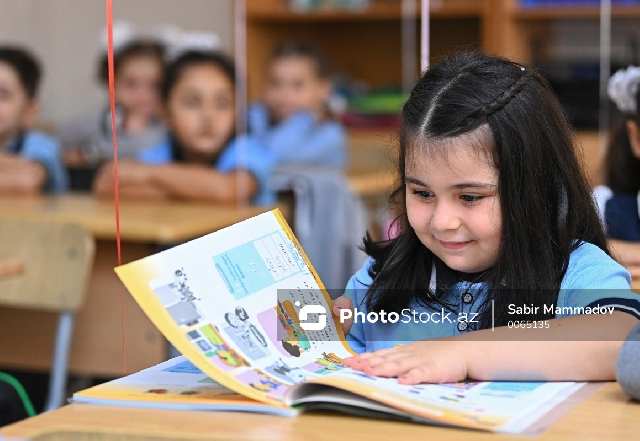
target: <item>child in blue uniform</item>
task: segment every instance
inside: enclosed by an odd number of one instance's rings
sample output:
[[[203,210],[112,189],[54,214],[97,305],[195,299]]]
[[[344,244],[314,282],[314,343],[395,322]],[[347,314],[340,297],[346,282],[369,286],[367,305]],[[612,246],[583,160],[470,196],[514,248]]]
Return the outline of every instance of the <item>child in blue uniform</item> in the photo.
[[[138,162],[125,162],[119,165],[120,196],[124,198],[172,198],[229,203],[234,203],[248,200],[258,204],[268,204],[274,202],[274,195],[269,189],[268,180],[273,163],[273,159],[265,147],[250,137],[244,136],[235,137],[235,70],[230,60],[218,53],[198,51],[189,51],[179,56],[167,69],[162,93],[169,136],[153,147],[140,151],[137,157]],[[107,166],[99,172],[94,188],[98,195],[111,197],[113,193],[113,166]]]
[[[313,165],[343,168],[347,163],[346,136],[344,128],[337,122],[328,117],[326,107],[331,91],[327,62],[319,51],[314,47],[301,43],[292,42],[281,45],[273,54],[270,61],[268,80],[263,102],[256,102],[251,105],[248,112],[248,121],[250,133],[264,143],[274,155],[278,165]]]
[[[41,75],[41,69],[36,59],[24,49],[13,47],[0,47],[0,193],[17,194],[33,194],[41,192],[58,192],[67,189],[67,177],[62,164],[59,142],[48,135],[32,130],[38,115],[37,93]]]
[[[640,276],[640,221],[638,201],[640,197],[640,67],[631,66],[615,73],[608,82],[608,94],[622,115],[612,128],[609,148],[605,162],[605,184],[595,187],[594,192],[611,246],[616,256],[630,271],[633,277]]]
[[[139,150],[150,147],[158,142],[166,135],[164,126],[160,119],[160,91],[164,70],[164,45],[155,39],[138,37],[127,23],[116,23],[114,29],[114,93],[116,104],[116,117],[119,159],[133,159]],[[113,137],[109,104],[105,103],[101,108],[63,127],[59,134],[68,164],[96,166],[113,159]],[[108,90],[108,71],[107,48],[105,43],[98,71],[98,80]],[[106,31],[103,40],[106,44]]]
[[[350,345],[359,355],[344,361],[346,365],[371,375],[398,377],[400,383],[454,382],[470,378],[478,380],[571,381],[614,380],[616,358],[625,337],[640,318],[640,297],[630,291],[630,274],[610,257],[605,236],[585,178],[574,152],[571,132],[559,103],[545,80],[534,71],[504,59],[478,54],[457,55],[426,71],[403,108],[398,169],[400,184],[393,195],[399,203],[398,237],[379,244],[367,236],[364,247],[371,257],[349,282],[344,296],[335,300],[334,313],[350,319],[342,321]]]

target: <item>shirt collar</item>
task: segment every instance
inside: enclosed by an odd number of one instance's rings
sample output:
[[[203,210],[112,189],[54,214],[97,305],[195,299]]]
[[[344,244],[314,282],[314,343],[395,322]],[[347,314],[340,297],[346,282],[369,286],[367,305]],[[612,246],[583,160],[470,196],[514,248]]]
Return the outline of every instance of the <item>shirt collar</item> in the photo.
[[[24,132],[21,132],[16,135],[9,139],[9,140],[4,147],[4,152],[18,154],[22,152],[25,137]]]
[[[433,254],[432,263],[432,268],[429,289],[431,292],[435,292],[436,296],[440,297],[442,295],[455,285],[459,283],[468,283],[470,286],[476,283],[481,283],[481,278],[476,282],[471,282],[461,279],[456,273],[437,257]]]

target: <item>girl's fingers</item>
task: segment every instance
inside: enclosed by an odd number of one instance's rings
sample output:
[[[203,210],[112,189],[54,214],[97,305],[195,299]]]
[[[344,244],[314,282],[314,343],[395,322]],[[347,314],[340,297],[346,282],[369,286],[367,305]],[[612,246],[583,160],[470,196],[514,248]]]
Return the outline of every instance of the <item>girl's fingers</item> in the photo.
[[[332,310],[333,314],[338,317],[341,317],[341,310],[345,309],[353,311],[353,303],[348,297],[342,296],[335,299]],[[341,319],[341,324],[343,331],[345,335],[349,333],[351,328],[353,324],[353,317]]]
[[[420,361],[413,357],[404,356],[404,357],[397,358],[392,360],[388,360],[380,364],[366,367],[364,371],[366,374],[384,377],[395,377],[403,375],[410,371],[414,368],[419,365]]]
[[[385,349],[369,353],[363,353],[356,356],[351,357],[344,359],[345,366],[356,369],[361,368],[367,364],[371,358],[377,357],[381,357],[394,352],[394,349]]]
[[[431,371],[427,365],[422,365],[414,367],[398,377],[398,383],[406,385],[411,385],[423,383],[430,383],[435,382]]]
[[[336,306],[338,309],[352,309],[353,307],[352,301],[347,297],[345,296],[340,296],[334,300],[334,311],[336,311]]]
[[[359,363],[364,367],[374,367],[383,364],[387,362],[396,360],[400,358],[406,357],[406,354],[401,352],[396,351],[392,351],[382,355],[374,356],[370,357],[364,360]]]

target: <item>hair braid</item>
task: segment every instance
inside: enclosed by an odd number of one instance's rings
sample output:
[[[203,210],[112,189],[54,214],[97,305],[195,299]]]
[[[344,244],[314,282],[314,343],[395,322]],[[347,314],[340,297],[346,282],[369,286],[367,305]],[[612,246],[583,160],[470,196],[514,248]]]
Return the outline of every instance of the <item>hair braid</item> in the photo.
[[[502,109],[516,96],[521,92],[532,77],[531,71],[521,68],[524,72],[516,82],[508,89],[492,101],[487,103],[478,110],[479,117],[487,117]]]

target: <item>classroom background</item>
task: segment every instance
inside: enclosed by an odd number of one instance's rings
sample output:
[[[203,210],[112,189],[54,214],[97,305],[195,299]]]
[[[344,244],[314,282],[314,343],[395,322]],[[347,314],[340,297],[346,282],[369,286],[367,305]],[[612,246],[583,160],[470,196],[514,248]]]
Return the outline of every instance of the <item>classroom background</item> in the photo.
[[[276,168],[270,182],[277,197],[269,207],[281,208],[325,284],[335,297],[366,256],[357,248],[366,230],[379,239],[394,234],[390,226],[393,214],[387,199],[396,182],[393,159],[397,141],[398,113],[425,60],[420,1],[378,0],[247,0],[241,3],[228,0],[115,0],[113,19],[128,22],[137,32],[150,36],[159,25],[173,25],[185,32],[213,32],[218,38],[217,48],[235,59],[239,73],[240,95],[249,103],[260,99],[267,85],[270,57],[276,47],[285,41],[304,41],[320,49],[329,62],[332,91],[327,104],[332,118],[345,128],[347,164],[330,168],[307,163],[304,168]],[[0,195],[0,247],[6,275],[0,272],[0,364],[0,370],[11,373],[24,384],[37,412],[41,412],[52,393],[49,374],[57,367],[54,407],[76,390],[122,375],[120,285],[111,268],[118,264],[113,201],[76,191],[65,194],[30,196]],[[593,1],[493,0],[436,0],[430,2],[426,59],[430,64],[455,51],[478,50],[537,67],[552,84],[576,130],[577,142],[592,187],[603,182],[602,166],[607,144],[608,129],[618,112],[606,96],[606,79],[619,68],[640,63],[640,1],[613,1],[610,20],[601,14],[601,4]],[[29,49],[40,61],[44,74],[38,98],[42,110],[35,127],[54,136],[68,123],[108,103],[107,89],[95,77],[101,53],[100,36],[106,22],[103,0],[0,0],[0,46],[17,44]],[[203,202],[135,202],[123,200],[121,206],[122,262],[131,261],[224,227],[264,211],[253,204],[225,205]],[[157,364],[173,354],[170,346],[124,291],[127,370],[133,372]],[[68,241],[45,242],[71,225],[83,228],[71,249]],[[22,235],[40,239],[34,244],[17,246]],[[22,248],[26,257],[17,259],[3,250]],[[8,291],[18,287],[19,277],[26,303]],[[34,265],[34,256],[49,253]]]

